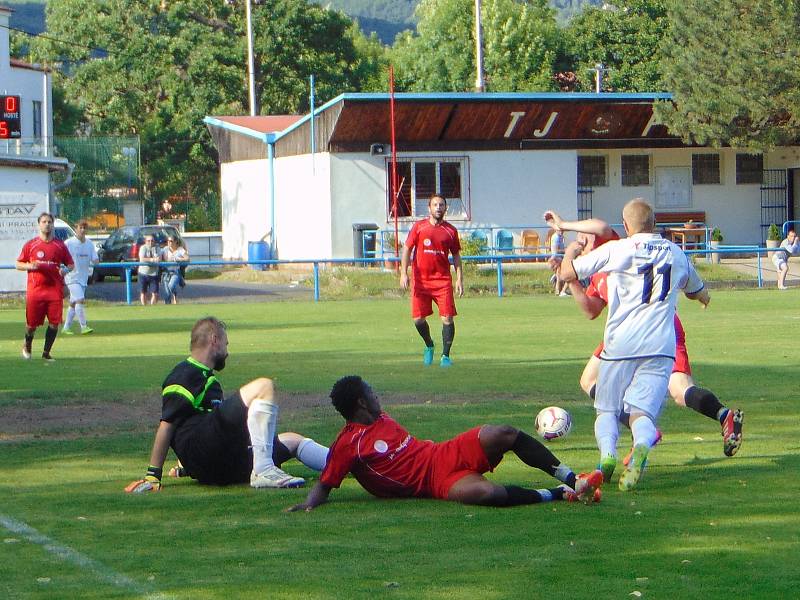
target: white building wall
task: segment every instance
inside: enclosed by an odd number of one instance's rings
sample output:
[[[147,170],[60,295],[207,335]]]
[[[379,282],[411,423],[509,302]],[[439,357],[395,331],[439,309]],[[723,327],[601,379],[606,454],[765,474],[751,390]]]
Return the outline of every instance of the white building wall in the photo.
[[[372,156],[368,153],[331,155],[331,223],[333,256],[339,258],[354,257],[353,223],[373,223],[382,229],[393,228],[393,223],[388,223],[386,191],[386,164],[384,156]]]
[[[511,227],[534,226],[544,226],[543,213],[548,209],[554,209],[567,219],[575,219],[577,214],[576,151],[564,151],[474,152],[470,158],[471,213],[473,224],[483,226],[506,226]]]
[[[0,167],[0,265],[12,268],[24,243],[38,234],[37,219],[39,214],[48,210],[48,195],[49,175],[47,169],[32,169]],[[13,292],[25,290],[26,285],[26,273],[3,267],[0,271],[0,292]]]
[[[248,256],[248,242],[269,240],[271,221],[269,198],[269,161],[263,160],[240,161],[222,164],[220,170],[221,192],[222,250],[224,260],[245,260]]]
[[[575,218],[577,212],[576,155],[575,151],[529,152],[476,152],[468,154],[467,193],[470,200],[471,221],[448,217],[456,227],[501,227],[544,226],[542,216],[545,210],[551,208],[560,212],[567,218]],[[393,231],[394,223],[389,219],[386,194],[387,168],[385,157],[350,153],[331,156],[331,168],[333,251],[335,257],[352,257],[354,252],[353,223],[375,223],[382,229]],[[417,218],[400,220],[401,239]],[[432,157],[433,153],[405,153],[400,158]],[[436,157],[464,157],[465,153],[435,153]]]
[[[331,201],[331,162],[329,153],[316,153],[313,157],[309,155],[283,157],[275,160],[276,177],[275,181],[277,258],[284,260],[318,258],[328,258],[332,257],[331,244],[331,222],[332,218]]]
[[[705,211],[707,226],[720,228],[725,238],[725,244],[759,244],[761,240],[760,184],[736,184],[736,153],[744,151],[735,149],[683,148],[639,150],[641,149],[578,151],[579,155],[603,155],[607,157],[608,177],[608,187],[593,187],[593,216],[617,224],[621,223],[621,210],[627,201],[636,197],[642,197],[655,205],[657,211]],[[687,169],[691,178],[692,153],[720,153],[721,184],[691,185],[691,206],[677,208],[661,207],[656,203],[656,181],[660,167],[681,167]],[[651,158],[651,186],[621,186],[621,158],[623,154],[649,154]],[[785,168],[800,165],[800,155],[797,148],[785,148],[768,155],[764,161],[764,168]]]

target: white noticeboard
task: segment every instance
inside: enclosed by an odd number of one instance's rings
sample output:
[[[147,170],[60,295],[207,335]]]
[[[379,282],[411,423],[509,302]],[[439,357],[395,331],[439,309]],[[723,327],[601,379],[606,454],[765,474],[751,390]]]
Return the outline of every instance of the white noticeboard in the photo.
[[[692,201],[691,192],[692,188],[691,169],[683,167],[662,167],[656,169],[656,208],[688,208],[692,206]]]
[[[26,192],[0,192],[0,266],[13,266],[23,245],[37,234],[37,221],[38,215],[47,210],[48,199],[46,194]],[[24,291],[26,286],[26,274],[14,269],[1,268],[0,273],[0,292],[11,292]]]

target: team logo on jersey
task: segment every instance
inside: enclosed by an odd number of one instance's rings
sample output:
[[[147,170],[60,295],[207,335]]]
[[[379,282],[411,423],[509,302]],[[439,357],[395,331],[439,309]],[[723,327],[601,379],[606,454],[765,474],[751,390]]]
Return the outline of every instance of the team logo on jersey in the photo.
[[[43,251],[44,250],[39,250],[36,252],[36,256],[39,260],[40,259],[44,258],[45,254]]]
[[[423,245],[427,247],[431,246],[431,240],[426,238],[426,239],[423,240]]]
[[[376,440],[373,446],[376,451],[383,454],[384,453],[388,451],[388,443],[383,440]]]

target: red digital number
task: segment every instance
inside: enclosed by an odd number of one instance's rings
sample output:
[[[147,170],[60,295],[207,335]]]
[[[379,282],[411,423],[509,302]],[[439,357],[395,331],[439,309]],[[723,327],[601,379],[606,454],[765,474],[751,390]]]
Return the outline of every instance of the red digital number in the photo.
[[[9,135],[9,130],[6,121],[0,121],[0,138],[8,138],[10,134]]]
[[[6,112],[13,113],[17,112],[18,108],[17,103],[17,98],[14,96],[7,96],[5,104],[6,104],[5,109]]]

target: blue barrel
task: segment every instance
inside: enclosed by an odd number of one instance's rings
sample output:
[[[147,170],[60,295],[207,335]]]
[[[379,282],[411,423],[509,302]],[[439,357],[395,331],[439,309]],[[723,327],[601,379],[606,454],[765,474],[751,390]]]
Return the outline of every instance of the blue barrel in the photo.
[[[248,261],[254,261],[269,260],[272,258],[270,245],[266,242],[262,241],[252,241],[248,243]],[[268,265],[260,264],[251,264],[250,267],[254,270],[265,270]]]

